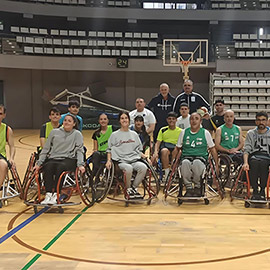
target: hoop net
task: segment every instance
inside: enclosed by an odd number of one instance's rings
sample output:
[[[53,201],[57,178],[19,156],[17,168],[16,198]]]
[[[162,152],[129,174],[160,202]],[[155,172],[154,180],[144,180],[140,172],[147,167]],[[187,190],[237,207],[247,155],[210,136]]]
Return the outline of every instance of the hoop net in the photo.
[[[189,71],[189,66],[191,65],[192,61],[180,61],[180,64],[183,75],[183,79],[184,81],[189,79],[189,73],[188,75]]]

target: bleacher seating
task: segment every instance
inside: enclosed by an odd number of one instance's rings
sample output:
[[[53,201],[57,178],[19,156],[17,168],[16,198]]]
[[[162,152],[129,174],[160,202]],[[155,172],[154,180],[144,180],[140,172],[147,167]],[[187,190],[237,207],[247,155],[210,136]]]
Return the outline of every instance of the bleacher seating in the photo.
[[[71,30],[63,29],[50,29],[26,27],[11,26],[10,30],[15,36],[16,43],[22,47],[25,54],[50,54],[76,56],[104,56],[102,57],[115,56],[142,57],[157,57],[157,51],[158,45],[157,41],[158,37],[157,33],[124,32],[100,31]]]

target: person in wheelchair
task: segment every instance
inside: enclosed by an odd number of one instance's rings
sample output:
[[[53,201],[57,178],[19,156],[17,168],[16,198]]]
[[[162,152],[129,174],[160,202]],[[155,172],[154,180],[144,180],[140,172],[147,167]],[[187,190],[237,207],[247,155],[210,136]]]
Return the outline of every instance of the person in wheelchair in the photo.
[[[202,118],[200,114],[195,112],[190,115],[190,127],[186,129],[181,132],[176,146],[178,151],[181,151],[181,159],[182,163],[180,169],[183,180],[186,190],[185,197],[198,197],[202,196],[201,191],[201,178],[203,173],[205,169],[208,158],[208,149],[212,155],[215,162],[216,170],[218,173],[218,158],[216,149],[210,133],[205,128],[201,128]]]
[[[155,152],[154,150],[153,160],[156,160],[160,154],[161,157],[162,167],[165,173],[164,175],[165,179],[167,179],[170,169],[169,165],[170,161],[170,157],[172,161],[176,157],[177,151],[175,147],[176,144],[182,129],[176,126],[177,116],[178,115],[174,112],[169,112],[167,116],[167,120],[168,126],[162,127],[159,131],[157,139],[155,146]]]
[[[13,132],[11,128],[9,126],[2,122],[6,116],[6,110],[5,106],[1,104],[0,107],[0,139],[1,137],[0,144],[0,189],[2,186],[8,171],[8,167],[11,166],[15,168],[15,164],[14,160],[15,156],[15,149],[13,136]],[[7,161],[6,148],[6,143],[8,144],[9,148],[9,161]]]
[[[56,107],[52,107],[49,112],[49,117],[50,121],[43,124],[40,130],[40,151],[44,146],[47,139],[51,131],[55,128],[59,128],[60,126],[59,121],[61,117],[61,114],[60,110]]]
[[[34,169],[38,170],[42,167],[44,174],[44,181],[45,185],[46,193],[45,199],[40,204],[57,204],[57,193],[56,195],[57,182],[62,172],[67,171],[75,171],[76,167],[80,168],[79,169],[80,173],[84,173],[85,170],[84,165],[84,158],[83,137],[81,133],[77,130],[78,124],[76,117],[70,114],[65,116],[62,127],[52,130],[40,154],[39,159]]]
[[[234,124],[234,112],[231,110],[227,110],[224,115],[224,118],[225,124],[224,124],[217,128],[216,133],[215,140],[216,148],[219,152],[228,154],[233,161],[237,164],[239,164],[239,165],[243,163],[243,154],[241,151],[242,147],[243,149],[244,142],[242,134],[242,128]]]
[[[143,152],[144,154],[146,150],[149,146],[150,148],[150,137],[146,131],[146,128],[144,124],[144,120],[143,116],[139,115],[134,118],[134,125],[131,126],[130,129],[135,131],[139,136],[140,139],[143,146]]]
[[[103,113],[99,115],[99,121],[100,127],[94,132],[92,137],[93,141],[93,145],[94,145],[92,157],[93,169],[93,175],[96,176],[96,174],[100,166],[100,162],[102,161],[106,161],[107,156],[106,152],[108,145],[108,141],[112,133],[118,129],[111,125],[107,125],[110,123],[109,122],[108,116],[104,113]]]
[[[115,162],[121,170],[125,171],[126,177],[126,184],[128,199],[141,199],[142,197],[137,188],[143,180],[146,174],[147,167],[144,163],[139,160],[146,159],[150,162],[148,158],[142,153],[142,144],[138,135],[136,132],[129,129],[130,121],[130,117],[128,113],[124,111],[119,113],[118,119],[121,127],[118,131],[113,132],[108,141],[107,158],[106,168],[110,170],[112,166],[112,162]],[[137,172],[136,176],[132,184],[131,183],[132,174],[133,170]]]
[[[253,189],[253,194],[250,200],[265,200],[265,189],[267,184],[267,180],[269,171],[270,161],[270,129],[267,125],[268,118],[268,114],[263,111],[256,113],[256,118],[255,122],[257,127],[248,131],[245,141],[244,148],[244,161],[243,168],[245,171],[249,171],[250,183]]]

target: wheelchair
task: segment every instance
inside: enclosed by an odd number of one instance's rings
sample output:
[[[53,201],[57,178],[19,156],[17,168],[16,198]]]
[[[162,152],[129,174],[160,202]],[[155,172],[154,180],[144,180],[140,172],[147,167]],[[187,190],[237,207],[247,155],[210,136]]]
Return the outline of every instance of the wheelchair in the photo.
[[[96,201],[100,202],[106,198],[116,201],[126,202],[125,203],[126,208],[131,203],[146,202],[149,206],[154,198],[155,200],[159,192],[159,180],[157,175],[153,167],[147,162],[143,160],[139,160],[147,165],[147,170],[146,175],[138,189],[143,198],[139,199],[130,199],[127,192],[126,181],[126,177],[125,172],[118,167],[117,163],[113,162],[110,171],[105,167],[105,163],[101,168],[101,172],[98,178],[99,180],[94,181],[96,186],[96,197],[97,197]],[[134,177],[130,180],[134,179]]]
[[[221,181],[221,185],[222,189],[228,188],[231,189],[231,188],[234,184],[239,173],[243,162],[242,160],[242,156],[241,154],[237,155],[236,153],[235,158],[233,158],[229,155],[224,153],[219,153],[219,163],[220,167],[219,176]]]
[[[189,197],[183,196],[184,186],[180,168],[181,166],[180,153],[179,153],[173,164],[165,185],[164,191],[165,197],[165,202],[168,196],[177,200],[178,205],[180,205],[185,201],[189,202],[203,200],[206,206],[210,202],[209,200],[216,197],[224,198],[224,190],[222,189],[221,182],[216,171],[215,164],[213,159],[210,154],[206,163],[206,167],[201,177],[201,185],[200,196]]]
[[[22,188],[20,179],[18,174],[16,168],[13,168],[8,162],[8,172],[6,177],[1,188],[0,204],[0,208],[2,208],[3,204],[7,205],[8,203],[8,199],[16,197],[18,197],[22,198]]]
[[[30,156],[30,157],[26,171],[24,175],[24,176],[22,184],[22,190],[24,191],[26,187],[26,185],[31,178],[32,178],[33,174],[33,168],[34,168],[39,157],[40,149],[41,148],[37,147],[37,151],[32,153]]]
[[[268,203],[268,207],[270,210],[270,196],[269,192],[270,184],[270,166],[269,169],[266,190],[266,199],[264,200],[260,200],[252,199],[251,194],[251,190],[250,192],[251,187],[250,183],[249,172],[243,170],[243,166],[241,168],[235,182],[232,187],[231,190],[230,194],[231,198],[231,202],[235,199],[244,201],[244,205],[246,209],[253,205],[256,207],[257,206],[267,205]]]
[[[44,200],[46,190],[45,192],[45,187],[42,168],[38,171],[32,172],[30,178],[27,182],[25,187],[24,196],[24,204],[34,207],[34,212],[37,213],[39,207],[43,208],[47,206],[51,208],[58,208],[60,214],[64,212],[62,206],[71,206],[78,205],[82,202],[70,202],[69,200],[73,194],[79,194],[81,199],[86,206],[91,207],[95,201],[94,196],[94,192],[91,174],[89,167],[86,165],[84,174],[80,174],[78,167],[75,172],[64,171],[60,176],[57,183],[57,188],[55,192],[57,193],[57,204],[53,205],[45,205],[40,203]]]

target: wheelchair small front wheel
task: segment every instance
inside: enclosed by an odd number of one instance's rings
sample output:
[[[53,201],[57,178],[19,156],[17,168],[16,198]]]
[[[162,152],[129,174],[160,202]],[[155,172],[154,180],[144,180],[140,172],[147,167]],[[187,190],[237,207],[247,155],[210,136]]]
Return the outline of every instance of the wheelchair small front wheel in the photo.
[[[208,205],[209,203],[209,199],[205,198],[204,201],[205,205]]]
[[[250,203],[246,201],[245,200],[245,205],[244,203],[245,208],[249,208],[250,207]]]

